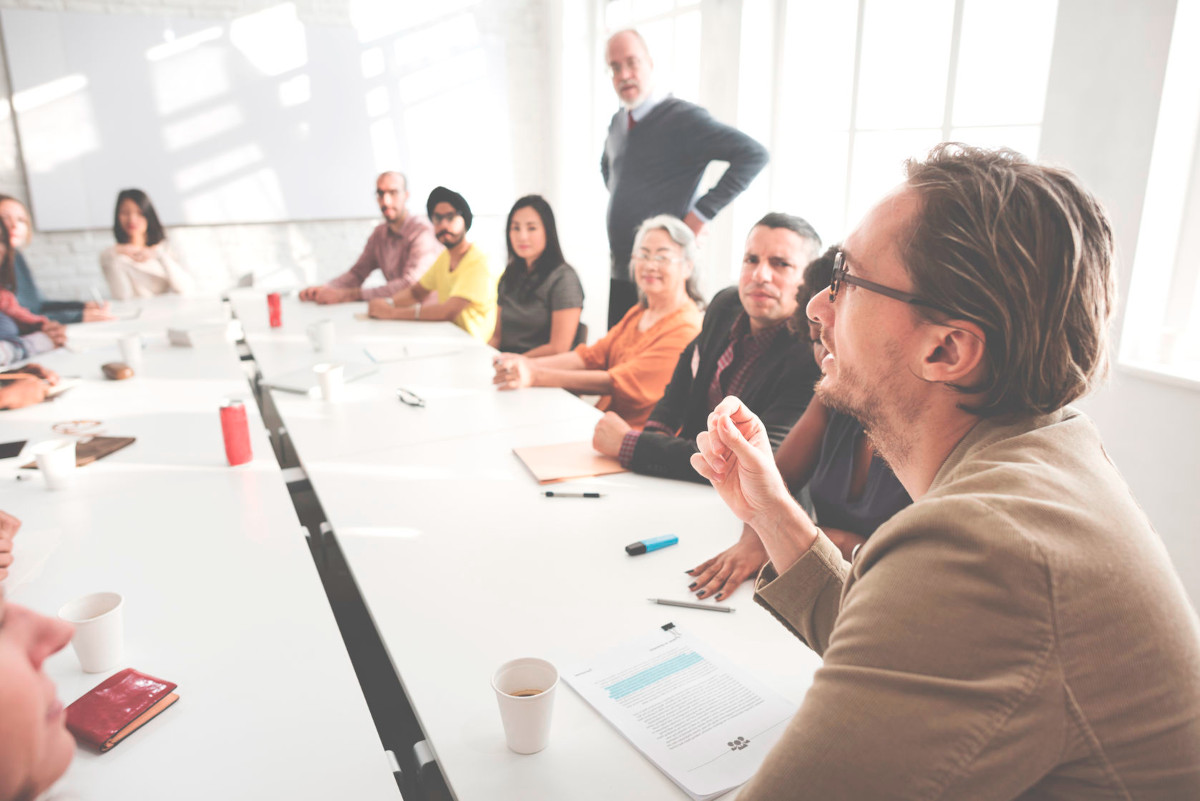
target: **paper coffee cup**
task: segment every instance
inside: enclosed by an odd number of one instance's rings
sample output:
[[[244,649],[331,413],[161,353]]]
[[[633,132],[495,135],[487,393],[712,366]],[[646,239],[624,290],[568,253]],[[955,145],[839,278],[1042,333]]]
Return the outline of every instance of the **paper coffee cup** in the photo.
[[[505,663],[498,668],[492,678],[492,685],[497,698],[508,747],[516,753],[525,754],[537,753],[548,746],[555,690],[558,684],[558,671],[550,662],[537,658],[520,658]]]
[[[334,401],[340,399],[344,383],[344,365],[323,363],[315,365],[313,369],[318,378],[322,398],[327,401]]]
[[[87,595],[67,603],[58,612],[59,618],[74,625],[75,629],[72,644],[84,672],[93,673],[107,672],[118,666],[122,658],[123,642],[123,600],[120,594],[109,592],[101,592]]]
[[[134,370],[135,374],[140,371],[142,364],[143,346],[141,336],[136,333],[132,333],[121,336],[118,341],[123,361]]]
[[[333,321],[326,319],[309,325],[306,330],[311,343],[315,351],[319,353],[326,353],[332,350],[336,341],[336,329]]]
[[[76,470],[76,441],[71,439],[59,439],[38,443],[32,450],[39,471],[43,476],[49,490],[62,490],[68,488],[73,482]]]

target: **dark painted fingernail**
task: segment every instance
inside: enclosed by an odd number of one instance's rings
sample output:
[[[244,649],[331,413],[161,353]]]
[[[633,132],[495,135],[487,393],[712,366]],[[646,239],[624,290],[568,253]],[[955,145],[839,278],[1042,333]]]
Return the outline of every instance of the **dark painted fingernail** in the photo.
[[[694,589],[697,585],[698,582],[693,582],[693,583],[689,585],[689,589]]]
[[[702,590],[696,593],[696,594],[698,598],[703,598],[705,595],[706,590]]]
[[[723,597],[723,593],[718,593],[715,597],[716,600],[721,600]]]
[[[694,569],[690,569],[685,571],[686,574],[690,575],[692,574]]]

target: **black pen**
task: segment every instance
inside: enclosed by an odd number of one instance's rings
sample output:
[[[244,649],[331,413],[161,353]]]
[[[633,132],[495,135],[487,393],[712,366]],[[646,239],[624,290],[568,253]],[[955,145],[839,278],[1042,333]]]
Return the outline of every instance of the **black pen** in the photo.
[[[550,498],[556,497],[573,498],[601,498],[602,494],[598,492],[565,492],[545,491],[544,496]]]

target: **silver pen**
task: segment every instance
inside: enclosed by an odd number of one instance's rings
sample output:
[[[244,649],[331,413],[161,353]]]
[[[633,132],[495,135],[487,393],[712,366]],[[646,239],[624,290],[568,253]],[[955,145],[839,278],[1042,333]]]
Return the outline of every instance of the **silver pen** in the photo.
[[[731,607],[672,600],[650,598],[648,600],[656,604],[704,610],[727,613],[731,613],[737,610]]]

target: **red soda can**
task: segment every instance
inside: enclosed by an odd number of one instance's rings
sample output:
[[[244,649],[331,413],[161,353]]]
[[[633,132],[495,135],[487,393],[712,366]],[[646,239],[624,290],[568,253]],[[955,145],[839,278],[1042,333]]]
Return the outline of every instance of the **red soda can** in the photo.
[[[279,293],[270,293],[267,297],[269,312],[269,321],[270,327],[275,328],[281,327],[282,323],[281,306],[281,297]]]
[[[233,466],[248,462],[252,457],[252,452],[247,417],[245,407],[242,401],[237,399],[231,399],[223,403],[220,409],[220,414],[225,450],[229,464]]]

